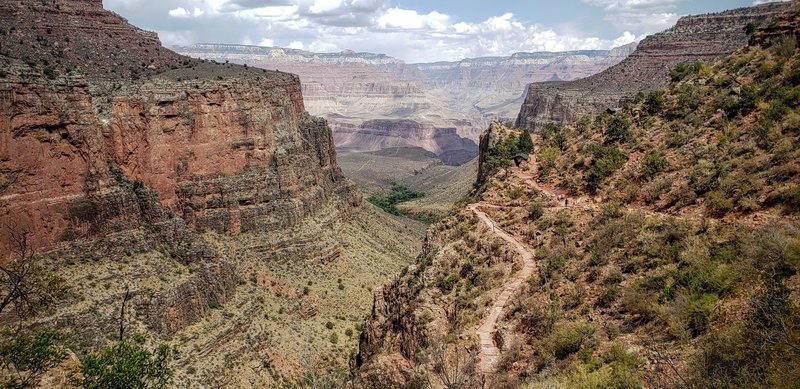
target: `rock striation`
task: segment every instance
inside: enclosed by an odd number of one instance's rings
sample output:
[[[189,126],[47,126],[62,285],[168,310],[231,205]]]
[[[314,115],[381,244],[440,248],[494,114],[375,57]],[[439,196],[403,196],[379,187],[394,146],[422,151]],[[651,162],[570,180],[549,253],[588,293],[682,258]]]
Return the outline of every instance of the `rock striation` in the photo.
[[[396,148],[418,147],[433,153],[446,164],[456,166],[467,162],[477,156],[477,145],[474,141],[459,136],[456,128],[439,128],[412,120],[369,120],[358,126],[334,122],[333,127],[334,141],[342,151],[348,151],[365,152]]]
[[[533,130],[548,122],[569,123],[586,114],[596,114],[610,108],[619,106],[639,92],[662,88],[669,82],[669,71],[680,63],[699,61],[709,61],[731,53],[747,45],[748,36],[744,29],[748,23],[762,23],[788,8],[790,3],[773,3],[704,15],[682,17],[672,29],[646,37],[631,55],[620,63],[592,76],[569,82],[542,82],[529,85],[526,97],[517,118],[517,125]]]
[[[250,231],[265,231],[294,225],[332,200],[342,200],[342,209],[360,204],[361,198],[337,168],[331,131],[325,121],[306,114],[298,77],[290,74],[192,60],[161,48],[156,36],[129,25],[123,18],[102,9],[102,1],[72,0],[54,3],[13,1],[0,4],[0,43],[4,60],[0,88],[0,169],[7,184],[0,198],[3,209],[0,222],[31,230],[34,244],[45,249],[78,239],[94,240],[114,232],[177,218],[193,229],[235,234]],[[106,55],[110,46],[114,54]]]
[[[191,57],[250,65],[266,69],[276,69],[298,74],[303,84],[302,92],[309,111],[314,114],[324,116],[333,122],[334,132],[347,132],[369,120],[412,120],[425,127],[445,129],[455,128],[461,137],[477,142],[478,135],[493,119],[502,118],[510,120],[517,115],[524,96],[525,86],[531,82],[554,80],[571,80],[594,74],[621,61],[635,48],[635,44],[608,51],[583,51],[556,53],[518,53],[508,57],[479,58],[453,62],[410,64],[385,55],[347,51],[339,53],[313,53],[299,50],[237,45],[197,44],[192,46],[176,47],[177,51]],[[425,148],[439,155],[438,148]],[[358,142],[371,143],[375,141],[368,138]],[[467,149],[457,152],[463,155],[471,153]],[[349,143],[343,145],[337,142],[338,147],[351,147]],[[353,139],[336,135],[336,139]],[[402,133],[391,137],[402,138]]]

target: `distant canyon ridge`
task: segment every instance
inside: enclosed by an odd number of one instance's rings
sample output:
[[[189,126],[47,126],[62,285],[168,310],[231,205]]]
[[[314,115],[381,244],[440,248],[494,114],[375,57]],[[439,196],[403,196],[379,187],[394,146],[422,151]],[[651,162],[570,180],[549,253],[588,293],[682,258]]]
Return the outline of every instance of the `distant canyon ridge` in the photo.
[[[406,147],[421,148],[436,155],[446,165],[461,165],[477,156],[477,137],[492,120],[515,120],[525,99],[527,85],[538,82],[576,80],[598,73],[624,60],[637,48],[634,43],[610,50],[520,53],[505,57],[489,57],[450,62],[409,64],[388,55],[347,51],[336,53],[317,53],[283,48],[218,44],[199,44],[173,48],[179,53],[196,58],[233,63],[297,74],[301,77],[303,97],[310,113],[324,117],[331,123],[336,147],[343,152],[364,152]]]

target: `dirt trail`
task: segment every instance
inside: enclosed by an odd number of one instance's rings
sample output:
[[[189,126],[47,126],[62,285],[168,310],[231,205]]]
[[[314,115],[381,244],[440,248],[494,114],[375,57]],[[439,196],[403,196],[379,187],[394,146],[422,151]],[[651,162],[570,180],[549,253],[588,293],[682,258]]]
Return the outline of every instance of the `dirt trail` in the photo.
[[[523,266],[497,293],[496,297],[489,310],[489,314],[482,321],[477,331],[480,340],[479,369],[484,373],[492,372],[495,364],[500,355],[500,351],[494,342],[493,335],[497,329],[497,322],[511,297],[517,293],[527,279],[536,271],[537,267],[534,258],[533,252],[529,250],[512,236],[501,229],[483,212],[478,209],[480,204],[469,205],[470,210],[484,222],[494,233],[513,246],[521,256],[523,261]]]

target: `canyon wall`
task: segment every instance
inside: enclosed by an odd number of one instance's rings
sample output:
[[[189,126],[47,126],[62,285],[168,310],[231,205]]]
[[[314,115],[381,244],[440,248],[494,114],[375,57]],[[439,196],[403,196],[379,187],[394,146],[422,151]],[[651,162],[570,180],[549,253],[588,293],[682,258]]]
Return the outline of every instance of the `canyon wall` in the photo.
[[[334,121],[331,125],[334,129],[334,142],[340,150],[361,152],[376,151],[393,148],[419,147],[433,153],[446,164],[456,166],[467,162],[477,156],[477,145],[474,141],[459,136],[457,128],[440,128],[410,120],[370,120],[358,125]]]
[[[582,51],[558,53],[517,53],[512,56],[471,59],[455,62],[443,62],[423,64],[407,64],[402,61],[385,55],[347,51],[339,53],[313,53],[299,50],[237,45],[199,44],[175,48],[180,53],[193,57],[223,62],[246,64],[266,69],[276,69],[298,74],[303,82],[303,93],[309,112],[331,119],[337,147],[356,151],[354,144],[377,144],[373,134],[367,131],[353,131],[369,120],[411,120],[426,128],[450,129],[455,128],[459,136],[477,142],[479,133],[494,119],[510,120],[516,116],[524,97],[525,86],[531,82],[551,80],[571,80],[596,73],[621,61],[635,48],[633,44],[609,51]],[[428,137],[420,146],[437,155],[441,152]],[[475,156],[473,146],[469,144],[458,154]],[[402,133],[387,135],[391,139],[404,138]],[[361,133],[367,138],[356,140]],[[399,131],[403,126],[395,126]]]
[[[2,183],[0,223],[31,231],[34,245],[47,250],[77,239],[94,240],[112,233],[179,218],[194,230],[210,230],[233,234],[290,227],[332,201],[340,201],[343,210],[362,201],[337,167],[331,132],[325,121],[306,115],[298,77],[291,74],[192,60],[161,48],[157,37],[127,24],[123,18],[103,10],[101,1],[71,0],[55,4],[12,1],[0,5],[0,41],[4,58],[0,80],[0,168]],[[113,55],[102,50],[114,46]]]
[[[678,64],[699,61],[709,61],[744,47],[749,42],[745,29],[748,23],[761,23],[780,12],[788,9],[790,3],[774,3],[711,14],[683,17],[671,29],[649,36],[641,41],[636,49],[628,58],[598,74],[570,82],[542,82],[529,85],[527,95],[517,118],[517,125],[533,130],[547,122],[569,123],[586,114],[596,114],[610,108],[617,107],[638,93],[665,87],[669,81],[669,71]]]

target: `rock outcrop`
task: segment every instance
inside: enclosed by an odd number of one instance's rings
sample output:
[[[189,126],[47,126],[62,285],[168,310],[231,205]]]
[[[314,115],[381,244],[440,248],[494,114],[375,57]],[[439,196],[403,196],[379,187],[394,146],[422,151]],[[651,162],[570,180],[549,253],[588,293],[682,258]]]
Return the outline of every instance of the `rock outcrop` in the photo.
[[[13,1],[0,5],[0,42],[5,60],[0,81],[0,160],[6,188],[2,194],[3,211],[0,222],[31,230],[35,246],[47,249],[78,238],[91,240],[112,232],[180,217],[195,230],[209,229],[228,234],[292,226],[336,197],[342,200],[343,209],[361,201],[337,166],[331,132],[325,121],[306,115],[298,77],[290,74],[206,63],[183,57],[160,47],[157,37],[127,24],[124,19],[102,9],[101,1],[68,1],[53,3]],[[142,188],[151,189],[142,200]],[[109,45],[116,54],[106,55]],[[122,190],[126,181],[132,190]]]
[[[586,114],[596,114],[610,108],[619,106],[639,92],[662,88],[669,82],[669,71],[680,63],[711,60],[731,53],[749,43],[745,28],[748,23],[761,23],[787,9],[789,3],[772,3],[763,5],[704,15],[682,17],[673,28],[645,38],[628,58],[598,74],[572,82],[543,82],[529,85],[527,95],[517,118],[517,125],[533,130],[547,122],[569,123]]]

